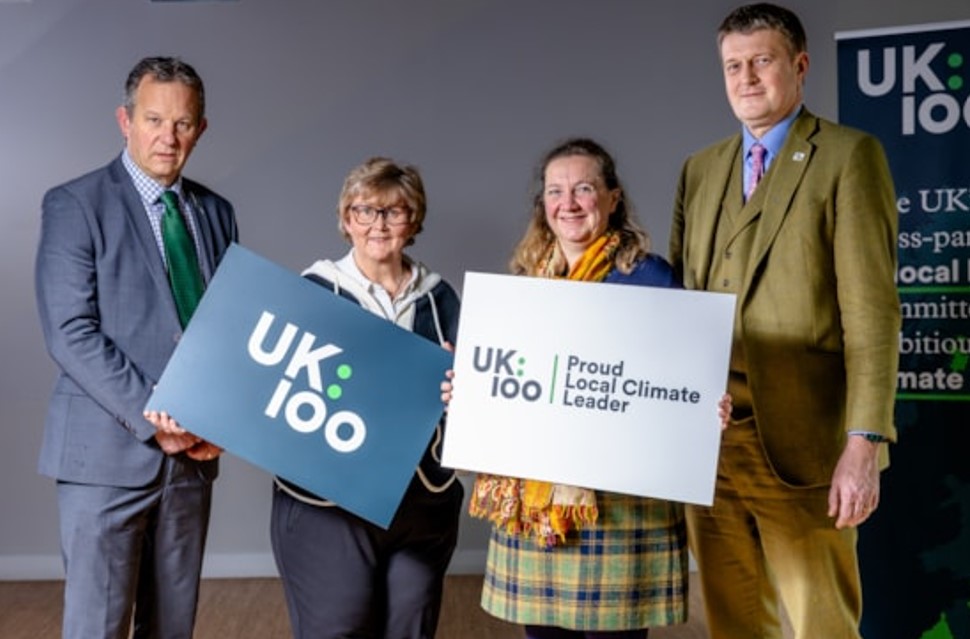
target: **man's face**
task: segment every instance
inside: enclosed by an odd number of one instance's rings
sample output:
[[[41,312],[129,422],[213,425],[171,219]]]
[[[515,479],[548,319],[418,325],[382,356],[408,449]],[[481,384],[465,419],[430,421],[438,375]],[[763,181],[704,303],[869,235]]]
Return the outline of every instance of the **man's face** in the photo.
[[[782,33],[772,29],[761,29],[748,34],[730,33],[722,39],[720,49],[727,96],[736,117],[758,138],[791,113],[802,100],[802,87],[808,67],[808,53],[792,53]]]
[[[197,141],[205,129],[207,121],[200,117],[198,96],[195,90],[178,81],[161,82],[147,75],[141,79],[135,94],[134,105],[130,114],[124,106],[119,107],[116,114],[120,128],[127,141],[127,149],[135,164],[150,177],[163,185],[168,186],[175,182]]]

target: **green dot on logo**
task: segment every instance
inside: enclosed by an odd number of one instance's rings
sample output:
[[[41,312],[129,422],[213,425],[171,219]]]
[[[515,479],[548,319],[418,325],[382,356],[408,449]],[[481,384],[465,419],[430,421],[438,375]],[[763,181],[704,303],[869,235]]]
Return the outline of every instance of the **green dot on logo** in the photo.
[[[517,362],[520,366],[524,364],[526,360],[524,357],[520,357]]]
[[[955,91],[961,89],[963,85],[963,79],[959,76],[952,76],[948,79],[947,84],[950,89]]]
[[[330,384],[327,388],[326,392],[329,399],[335,400],[340,398],[342,395],[342,389],[339,385],[335,384]]]
[[[349,379],[352,375],[352,370],[351,365],[343,364],[338,367],[336,372],[338,377],[343,380]]]
[[[521,377],[524,375],[524,370],[522,369],[518,369],[516,372],[516,376]]]
[[[947,59],[947,63],[951,68],[955,68],[960,67],[963,63],[963,57],[961,53],[956,52],[950,54]]]

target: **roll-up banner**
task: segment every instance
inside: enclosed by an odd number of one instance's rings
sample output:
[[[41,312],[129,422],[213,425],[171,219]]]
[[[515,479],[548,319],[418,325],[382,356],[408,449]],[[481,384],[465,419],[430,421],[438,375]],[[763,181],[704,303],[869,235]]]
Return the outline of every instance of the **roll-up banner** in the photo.
[[[881,505],[873,517],[860,528],[859,548],[864,597],[862,633],[866,638],[939,639],[970,638],[970,449],[965,442],[970,434],[970,113],[970,21],[837,33],[840,122],[875,134],[885,146],[895,183],[899,221],[897,281],[903,320],[899,337],[900,355],[896,411],[899,443],[891,447],[891,467],[883,474]]]

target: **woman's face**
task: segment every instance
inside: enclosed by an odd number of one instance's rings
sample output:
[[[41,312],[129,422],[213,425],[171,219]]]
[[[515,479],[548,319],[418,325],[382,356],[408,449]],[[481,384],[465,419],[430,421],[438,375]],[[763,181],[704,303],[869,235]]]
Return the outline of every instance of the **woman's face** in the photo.
[[[616,210],[619,198],[619,189],[607,189],[596,158],[581,155],[559,157],[549,162],[545,170],[543,200],[547,223],[559,242],[571,266],[584,250],[607,230],[610,215]]]
[[[414,234],[413,214],[405,201],[396,194],[362,194],[355,197],[344,214],[343,221],[344,227],[350,237],[358,262],[370,264],[393,264],[403,262],[403,250]]]

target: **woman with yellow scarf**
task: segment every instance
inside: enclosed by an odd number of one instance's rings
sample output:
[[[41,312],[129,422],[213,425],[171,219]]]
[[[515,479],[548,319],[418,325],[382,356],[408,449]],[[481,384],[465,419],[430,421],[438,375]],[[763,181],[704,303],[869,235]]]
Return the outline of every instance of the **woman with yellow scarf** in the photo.
[[[649,627],[686,621],[688,562],[683,506],[676,503],[535,481],[478,474],[470,501],[470,514],[492,521],[482,599],[483,609],[500,619],[524,625],[527,639],[645,638]],[[511,272],[528,276],[665,287],[680,287],[668,262],[649,252],[647,235],[636,223],[611,157],[596,141],[573,138],[551,150],[544,158],[537,176],[531,220],[511,262]]]

